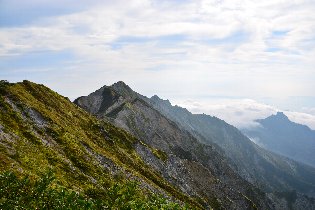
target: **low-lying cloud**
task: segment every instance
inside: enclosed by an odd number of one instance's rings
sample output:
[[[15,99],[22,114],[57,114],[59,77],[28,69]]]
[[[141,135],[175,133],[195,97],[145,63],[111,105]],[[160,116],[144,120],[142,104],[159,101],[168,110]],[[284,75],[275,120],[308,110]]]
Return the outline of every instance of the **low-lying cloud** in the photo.
[[[291,121],[309,126],[311,129],[315,130],[315,115],[300,112],[288,111],[281,110],[275,107],[261,103],[251,99],[213,99],[215,100],[202,101],[188,100],[175,103],[182,107],[186,108],[193,113],[204,113],[213,116],[215,116],[226,121],[226,122],[235,126],[241,129],[244,128],[249,128],[255,126],[260,126],[260,124],[254,121],[257,119],[263,119],[267,117],[280,111],[284,112],[288,117]]]

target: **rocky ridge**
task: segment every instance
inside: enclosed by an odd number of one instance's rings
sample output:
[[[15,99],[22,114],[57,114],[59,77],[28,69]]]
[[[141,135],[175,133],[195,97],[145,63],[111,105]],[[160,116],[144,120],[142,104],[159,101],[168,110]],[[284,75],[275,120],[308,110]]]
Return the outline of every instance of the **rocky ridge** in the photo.
[[[236,133],[236,138],[229,137],[228,141],[235,141],[240,135],[242,139],[240,143],[234,142],[239,147],[249,148],[250,153],[252,148],[256,149],[256,145],[251,145],[251,141],[244,136],[235,128],[231,126],[226,129],[225,136],[218,136],[213,133],[206,135],[194,128],[194,119],[190,119],[190,113],[186,110],[179,107],[175,107],[177,114],[181,119],[177,119],[171,114],[164,110],[164,106],[173,108],[168,100],[162,100],[155,96],[150,99],[132,91],[132,89],[122,82],[118,82],[111,86],[105,86],[86,97],[80,97],[74,102],[102,119],[107,119],[118,126],[127,130],[147,144],[155,147],[168,154],[173,161],[169,162],[167,161],[165,166],[162,162],[153,160],[152,155],[151,156],[140,148],[139,152],[146,161],[162,173],[164,177],[175,185],[180,187],[183,191],[191,195],[201,195],[207,192],[211,193],[205,197],[212,200],[211,195],[216,195],[220,205],[234,202],[239,199],[235,194],[240,193],[251,200],[255,200],[258,206],[270,209],[275,208],[260,190],[256,186],[262,187],[257,182],[262,177],[247,171],[255,169],[259,163],[250,166],[251,162],[241,165],[224,156],[227,151],[222,145],[221,140],[225,140],[226,136]],[[218,127],[224,128],[227,124],[223,121],[216,119],[220,124],[215,127],[206,123],[203,128],[212,131]],[[263,173],[262,184],[269,178],[265,175],[267,172],[265,168]],[[259,159],[262,155],[255,150],[254,155]],[[269,188],[270,192],[275,189],[276,183]],[[232,208],[236,208],[243,204],[239,202]],[[178,165],[182,165],[183,171],[179,170]],[[203,177],[213,177],[206,181]],[[173,177],[174,169],[178,170]],[[99,105],[93,106],[97,100]],[[236,161],[244,161],[244,159],[240,160],[236,158]],[[193,174],[193,176],[188,176],[185,174]],[[245,179],[253,184],[247,183]],[[157,104],[157,100],[162,104]],[[103,100],[107,102],[102,104]],[[218,179],[218,183],[214,182]]]

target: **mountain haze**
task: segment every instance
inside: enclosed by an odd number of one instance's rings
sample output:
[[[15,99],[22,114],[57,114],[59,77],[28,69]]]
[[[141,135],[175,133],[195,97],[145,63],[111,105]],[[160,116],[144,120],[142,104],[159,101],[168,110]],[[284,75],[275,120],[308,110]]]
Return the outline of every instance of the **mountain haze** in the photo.
[[[292,122],[288,118],[288,117],[281,112],[279,112],[275,115],[272,115],[264,119],[255,120],[260,126],[242,130],[247,136],[251,138],[263,147],[269,150],[274,152],[285,156],[295,160],[315,167],[315,131],[304,125]]]
[[[241,133],[238,129],[215,117],[213,117],[203,114],[192,114],[186,109],[176,106],[172,106],[167,100],[163,100],[156,96],[154,96],[149,100],[155,108],[181,126],[186,129],[202,142],[208,144],[217,143],[224,152],[227,157],[230,164],[241,176],[250,182],[259,186],[266,190],[267,192],[272,191],[294,190],[314,196],[315,190],[315,169],[311,167],[299,163],[275,154],[264,149],[255,144],[248,138]]]

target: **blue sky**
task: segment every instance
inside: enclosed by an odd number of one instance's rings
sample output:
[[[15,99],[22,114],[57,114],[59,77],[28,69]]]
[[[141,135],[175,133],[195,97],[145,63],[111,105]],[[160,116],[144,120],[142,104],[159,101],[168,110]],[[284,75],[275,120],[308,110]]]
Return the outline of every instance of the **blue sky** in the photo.
[[[215,98],[253,99],[262,103],[267,103],[276,107],[313,114],[315,103],[315,2],[311,0],[298,0],[294,1],[272,0],[261,1],[255,0],[237,0],[233,1],[215,0],[174,1],[133,0],[127,1],[93,0],[89,1],[79,0],[0,0],[0,78],[14,82],[25,79],[44,84],[64,95],[73,99],[81,95],[85,95],[104,85],[108,85],[120,80],[124,81],[137,91],[148,96],[156,94],[179,103],[187,99],[195,101],[211,100]]]

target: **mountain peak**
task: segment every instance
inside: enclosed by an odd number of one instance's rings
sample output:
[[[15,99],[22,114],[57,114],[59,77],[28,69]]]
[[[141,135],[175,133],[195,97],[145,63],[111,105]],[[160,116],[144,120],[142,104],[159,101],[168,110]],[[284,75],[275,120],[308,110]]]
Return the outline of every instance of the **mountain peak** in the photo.
[[[167,99],[165,100],[160,98],[159,96],[155,95],[151,97],[151,101],[161,103],[163,103],[167,105],[171,106],[171,104],[169,100]]]
[[[276,116],[287,116],[282,112],[278,112],[277,111]]]
[[[110,86],[112,89],[120,95],[124,96],[125,97],[135,97],[136,93],[126,84],[122,81],[119,81],[115,83]]]
[[[278,122],[285,123],[289,123],[291,122],[287,116],[282,112],[277,112],[276,114],[272,114],[272,115],[264,119],[260,119],[256,120],[258,122],[262,124],[269,123],[280,123]]]
[[[126,90],[131,91],[131,89],[127,84],[122,81],[117,81],[119,82],[116,82],[110,86],[116,90]]]
[[[273,118],[284,120],[289,120],[287,116],[282,112],[277,112],[276,115],[272,115]]]
[[[150,98],[153,100],[161,100],[161,99],[158,95],[154,95]]]
[[[119,81],[111,85],[112,87],[123,88],[130,88],[127,84],[122,81]]]

